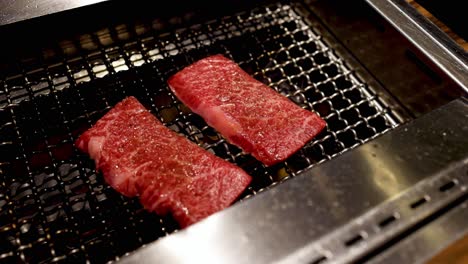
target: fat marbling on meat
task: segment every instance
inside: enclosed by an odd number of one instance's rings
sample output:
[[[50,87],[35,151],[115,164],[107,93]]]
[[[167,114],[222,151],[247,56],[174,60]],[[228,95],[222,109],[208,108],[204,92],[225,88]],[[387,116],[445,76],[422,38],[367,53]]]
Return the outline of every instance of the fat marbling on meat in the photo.
[[[96,168],[102,172],[107,183],[123,195],[130,197],[139,196],[142,204],[147,210],[163,215],[170,212],[182,227],[190,225],[230,205],[241,194],[251,181],[251,177],[241,169],[205,150],[166,127],[133,97],[128,97],[118,104],[106,114],[91,128],[80,136],[75,145],[81,150],[87,153],[95,160]]]
[[[318,134],[326,125],[325,121],[313,112],[303,109],[271,88],[252,77],[244,71],[234,62],[221,55],[214,55],[198,61],[175,74],[168,81],[169,86],[179,99],[193,111],[203,117],[208,124],[216,129],[230,142],[242,148],[245,152],[250,153],[257,159],[267,165],[272,165],[284,160],[290,156]]]

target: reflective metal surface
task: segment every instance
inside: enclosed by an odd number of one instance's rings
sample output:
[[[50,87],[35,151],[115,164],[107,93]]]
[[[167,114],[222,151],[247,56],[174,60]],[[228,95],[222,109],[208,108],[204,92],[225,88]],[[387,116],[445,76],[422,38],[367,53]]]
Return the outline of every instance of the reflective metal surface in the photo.
[[[318,259],[322,256],[326,256],[330,263],[339,263],[362,262],[369,259],[384,250],[391,243],[415,229],[445,209],[447,205],[452,204],[462,197],[466,197],[468,193],[467,189],[468,177],[465,172],[468,167],[468,158],[461,162],[450,166],[446,169],[417,183],[412,187],[372,209],[355,219],[293,253],[280,263],[302,263],[307,262],[311,259]]]
[[[0,2],[0,26],[17,22],[24,20],[47,15],[63,11],[85,6],[108,0],[4,0]]]
[[[468,233],[468,227],[467,223],[468,213],[468,202],[464,202],[441,217],[423,228],[419,230],[382,254],[374,259],[370,260],[369,263],[424,263],[440,251],[448,246],[453,242],[461,238]],[[447,260],[446,259],[447,263],[452,263]]]
[[[389,220],[377,218],[377,216],[392,216],[393,211],[380,212],[380,204],[392,198],[392,204],[398,204],[400,198],[407,198],[403,191],[424,196],[427,188],[443,188],[448,182],[439,182],[440,178],[452,173],[452,168],[465,170],[468,153],[468,126],[467,122],[468,108],[466,101],[457,100],[414,121],[300,175],[276,187],[253,198],[215,215],[187,229],[157,241],[153,244],[123,259],[123,263],[151,263],[159,261],[165,263],[202,262],[225,263],[249,263],[294,262],[306,260],[312,263],[323,263],[328,260],[333,261],[333,248],[313,247],[304,254],[303,249],[341,226],[360,224],[359,216],[371,212],[376,217],[374,223],[384,223]],[[466,191],[466,187],[456,184],[456,191],[450,199],[443,195],[434,195],[433,203],[437,203],[439,209]],[[349,247],[349,252],[354,250],[352,246],[361,240],[365,240],[370,233],[364,232],[355,237],[349,237],[348,233],[336,238]],[[428,210],[409,210],[408,218],[413,219],[412,214],[417,218],[421,214],[431,214]],[[421,202],[413,201],[406,206],[419,207]],[[399,215],[393,217],[398,220]],[[422,184],[416,184],[422,180]]]
[[[404,0],[366,0],[372,6],[385,18],[392,24],[416,46],[430,59],[455,81],[468,92],[468,55],[462,48],[451,39],[439,28],[432,23],[419,13]]]

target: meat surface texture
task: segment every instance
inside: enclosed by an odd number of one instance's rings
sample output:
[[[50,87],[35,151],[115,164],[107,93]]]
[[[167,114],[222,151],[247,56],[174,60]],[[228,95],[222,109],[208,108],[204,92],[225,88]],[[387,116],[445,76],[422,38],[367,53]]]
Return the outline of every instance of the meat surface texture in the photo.
[[[91,128],[80,136],[76,143],[77,147],[91,156],[95,161],[97,169],[102,171],[106,181],[116,190],[126,196],[130,197],[139,196],[142,204],[147,210],[163,215],[171,213],[182,228],[190,225],[230,205],[241,194],[251,181],[251,177],[241,169],[203,149],[166,127],[150,113],[134,97],[129,97],[118,104],[105,115]]]
[[[200,60],[178,72],[168,80],[168,84],[177,97],[194,112],[203,117],[208,124],[216,129],[230,142],[242,148],[244,152],[250,153],[257,159],[267,165],[272,165],[284,160],[290,156],[318,134],[326,125],[325,121],[316,114],[301,108],[269,87],[250,76],[235,63],[221,55],[215,55]]]

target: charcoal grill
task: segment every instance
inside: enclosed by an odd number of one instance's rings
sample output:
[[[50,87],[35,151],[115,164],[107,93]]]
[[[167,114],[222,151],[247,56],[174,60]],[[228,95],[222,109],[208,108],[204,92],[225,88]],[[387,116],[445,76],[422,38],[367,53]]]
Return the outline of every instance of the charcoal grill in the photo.
[[[399,15],[380,1],[345,3],[338,1],[288,1],[228,2],[214,13],[203,1],[196,5],[176,2],[154,9],[143,3],[130,7],[118,2],[109,2],[20,22],[3,19],[0,29],[6,39],[1,45],[0,84],[0,262],[61,262],[98,263],[121,260],[125,262],[181,261],[319,263],[359,261],[387,261],[407,248],[398,246],[408,239],[419,240],[417,235],[449,217],[459,219],[465,215],[468,148],[466,120],[468,105],[466,100],[457,98],[466,96],[466,54],[450,44],[444,57],[434,56],[442,44],[451,43],[433,27],[429,33],[437,36],[436,40],[410,36]],[[73,144],[77,137],[126,96],[135,96],[166,125],[216,155],[240,166],[253,177],[253,181],[234,206],[186,230],[179,231],[173,218],[144,212],[137,199],[124,198],[107,185],[87,155],[79,152]],[[327,123],[326,130],[284,162],[268,168],[229,143],[177,99],[166,85],[168,77],[197,60],[218,53],[233,59],[246,71],[305,109],[316,111]],[[460,221],[440,239],[439,246],[413,252],[422,260],[467,233],[468,225]],[[69,23],[68,30],[37,31],[42,28],[51,28],[58,22]],[[78,24],[70,23],[80,17],[93,18]]]

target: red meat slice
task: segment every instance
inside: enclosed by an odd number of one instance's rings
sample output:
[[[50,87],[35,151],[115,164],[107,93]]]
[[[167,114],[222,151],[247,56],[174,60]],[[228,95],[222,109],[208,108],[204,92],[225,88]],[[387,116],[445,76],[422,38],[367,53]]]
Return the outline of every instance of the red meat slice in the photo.
[[[326,126],[326,122],[314,113],[301,108],[269,87],[251,77],[232,61],[221,55],[215,55],[196,62],[177,73],[169,79],[168,84],[177,97],[193,111],[203,117],[208,124],[216,129],[228,140],[267,165],[272,165],[284,160],[294,153],[315,136]]]
[[[130,97],[119,103],[103,117],[90,129],[80,136],[76,143],[77,147],[88,154],[95,160],[96,168],[102,171],[106,181],[117,191],[129,197],[140,196],[140,201],[147,210],[163,215],[171,212],[182,228],[192,224],[230,205],[243,191],[251,181],[251,177],[241,169],[219,158],[165,127],[134,98]]]

